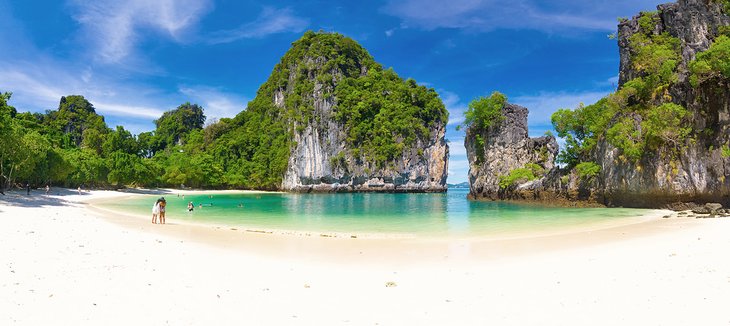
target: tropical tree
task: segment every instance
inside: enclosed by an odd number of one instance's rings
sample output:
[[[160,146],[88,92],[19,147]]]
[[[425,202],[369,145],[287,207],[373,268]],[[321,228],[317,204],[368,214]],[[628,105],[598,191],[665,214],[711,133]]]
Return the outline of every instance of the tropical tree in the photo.
[[[179,145],[185,136],[194,129],[202,129],[205,121],[205,117],[202,107],[196,104],[191,104],[188,102],[181,105],[174,110],[165,112],[158,120],[155,120],[156,127],[155,136],[156,142],[155,147],[155,151],[160,150],[172,145]]]

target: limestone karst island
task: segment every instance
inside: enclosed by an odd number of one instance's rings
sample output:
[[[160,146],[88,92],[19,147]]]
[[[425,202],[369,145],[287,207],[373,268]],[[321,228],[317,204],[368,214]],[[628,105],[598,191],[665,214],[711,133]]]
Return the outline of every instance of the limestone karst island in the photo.
[[[216,0],[148,1],[76,0],[0,1],[0,324],[10,325],[729,325],[730,292],[730,101],[730,0],[628,1],[425,1],[421,0],[242,2]]]

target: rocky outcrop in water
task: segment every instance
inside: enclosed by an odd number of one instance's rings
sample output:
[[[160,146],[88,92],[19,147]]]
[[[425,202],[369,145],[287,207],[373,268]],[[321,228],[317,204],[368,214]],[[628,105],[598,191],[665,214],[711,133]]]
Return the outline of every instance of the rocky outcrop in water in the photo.
[[[514,184],[500,186],[500,181],[516,170],[525,168],[531,164],[536,164],[544,171],[550,171],[554,169],[554,161],[558,151],[558,144],[552,135],[535,138],[529,138],[527,123],[528,109],[517,105],[507,104],[502,108],[503,120],[485,129],[479,129],[474,126],[470,127],[466,130],[465,145],[470,168],[469,173],[470,195],[474,197],[496,199],[508,199],[521,190],[533,188],[535,184],[539,184],[544,181],[546,175],[540,175],[534,180],[519,180]]]
[[[288,119],[291,132],[290,153],[280,189],[301,192],[381,191],[386,192],[440,192],[446,190],[449,148],[445,140],[445,131],[448,114],[435,91],[418,85],[412,80],[403,80],[391,70],[383,70],[362,47],[350,39],[338,34],[307,32],[290,50],[275,69],[275,74],[279,74],[279,80],[270,79],[273,91],[269,100],[279,111],[292,113]]]

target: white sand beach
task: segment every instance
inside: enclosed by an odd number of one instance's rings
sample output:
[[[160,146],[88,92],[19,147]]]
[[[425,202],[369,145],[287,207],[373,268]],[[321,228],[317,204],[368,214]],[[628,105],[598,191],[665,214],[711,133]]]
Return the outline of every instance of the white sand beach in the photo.
[[[175,223],[175,216],[168,214],[168,225],[153,225],[147,220],[90,209],[87,204],[90,200],[130,195],[112,191],[93,191],[80,194],[62,189],[57,195],[11,193],[0,197],[0,325],[488,325],[730,325],[730,277],[730,219],[656,218],[641,223],[560,235],[492,241],[475,239],[438,240],[419,239],[360,239],[290,236]]]

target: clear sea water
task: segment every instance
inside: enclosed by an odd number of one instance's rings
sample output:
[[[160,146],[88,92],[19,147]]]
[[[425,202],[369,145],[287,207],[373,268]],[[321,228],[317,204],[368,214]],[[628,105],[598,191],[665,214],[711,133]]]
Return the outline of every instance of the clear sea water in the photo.
[[[344,193],[340,194],[306,194],[278,193],[187,195],[179,197],[175,194],[164,195],[167,201],[167,219],[169,223],[179,221],[212,224],[261,230],[279,230],[365,234],[421,235],[444,236],[518,235],[524,232],[558,232],[573,227],[593,227],[618,224],[648,212],[648,210],[616,208],[563,208],[489,201],[475,201],[467,199],[468,189],[450,189],[447,193],[423,194]],[[159,195],[147,195],[98,205],[109,209],[150,216],[152,206]],[[195,206],[194,212],[188,212],[187,204],[191,200]]]

